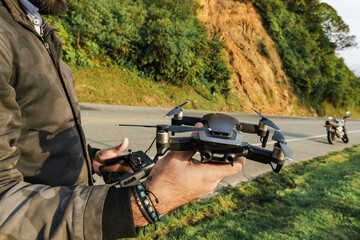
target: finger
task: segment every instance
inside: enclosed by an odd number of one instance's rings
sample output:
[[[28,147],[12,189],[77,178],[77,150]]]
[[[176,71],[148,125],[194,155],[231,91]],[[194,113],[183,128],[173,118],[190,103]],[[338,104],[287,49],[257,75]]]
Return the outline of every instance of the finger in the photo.
[[[103,164],[105,160],[120,156],[124,150],[128,147],[129,143],[129,142],[128,138],[124,138],[121,144],[115,147],[106,149],[103,149],[97,152],[94,157],[93,162],[99,162]]]
[[[195,124],[194,127],[200,128],[204,126],[203,125],[201,122],[199,122]],[[191,134],[191,136],[198,136],[198,131],[193,131]]]
[[[187,161],[191,160],[194,155],[195,155],[196,151],[197,150],[191,150],[187,151],[173,151],[169,152],[166,156],[167,159],[172,160],[172,159],[182,161]]]
[[[130,166],[126,165],[118,164],[114,164],[116,165],[108,166],[104,166],[102,169],[109,172],[120,172],[133,173],[134,171]]]
[[[239,173],[244,169],[246,158],[244,157],[240,157],[235,160],[233,165],[229,164],[198,164],[199,171],[206,171],[210,174],[208,175],[214,177],[214,179],[220,179]]]
[[[97,161],[93,161],[92,163],[92,167],[94,172],[101,176],[100,168],[103,164]]]
[[[121,153],[127,149],[129,144],[129,139],[125,137],[120,145],[117,146],[112,149],[115,154],[117,155]]]

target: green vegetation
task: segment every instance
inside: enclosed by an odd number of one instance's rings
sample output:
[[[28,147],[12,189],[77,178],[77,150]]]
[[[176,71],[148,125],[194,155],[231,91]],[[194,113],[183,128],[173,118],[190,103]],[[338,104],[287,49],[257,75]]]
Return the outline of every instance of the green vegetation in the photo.
[[[360,78],[356,77],[352,71],[348,69],[342,58],[338,58],[335,54],[335,50],[356,46],[355,37],[349,35],[349,28],[337,14],[337,12],[329,5],[318,0],[261,0],[257,1],[253,0],[253,4],[262,17],[264,24],[267,28],[271,36],[276,43],[278,51],[281,55],[286,72],[291,77],[297,93],[304,102],[309,102],[317,111],[322,116],[325,112],[322,103],[328,103],[337,108],[356,107],[360,105]]]
[[[356,146],[340,152],[336,152],[312,160],[294,164],[281,170],[280,174],[270,173],[261,176],[250,182],[244,183],[237,187],[228,187],[214,197],[201,202],[194,201],[171,213],[164,218],[164,223],[160,223],[156,232],[152,226],[147,228],[147,234],[138,239],[277,239],[360,239],[360,146]]]
[[[135,71],[130,71],[125,68],[117,67],[93,67],[91,68],[74,68],[73,72],[75,79],[75,92],[80,102],[109,104],[113,104],[135,106],[162,107],[172,108],[186,101],[190,101],[186,109],[233,112],[244,112],[243,103],[231,90],[227,92],[216,92],[212,93],[208,86],[204,85],[194,85],[184,84],[180,86],[176,86],[170,83],[163,81],[155,81],[142,77]],[[352,108],[335,108],[330,104],[326,103],[322,103],[322,107],[326,110],[328,116],[342,116],[347,110],[351,110],[351,118],[360,118],[360,109]],[[303,114],[304,108],[297,107],[294,112]],[[303,106],[300,101],[296,106]],[[311,111],[306,114],[311,117]]]
[[[181,86],[174,86],[173,84],[163,81],[155,81],[141,77],[137,72],[128,70],[120,67],[94,67],[89,68],[74,69],[73,73],[75,78],[75,92],[80,102],[111,104],[139,106],[165,107],[172,108],[186,101],[190,101],[186,108],[218,111],[237,112],[241,112],[243,103],[230,91],[225,94],[215,92],[211,93],[210,86],[197,84],[192,86],[188,84],[184,84]]]
[[[58,17],[49,17],[47,21],[59,29],[59,35],[65,42],[63,59],[72,66],[90,67],[95,66],[119,66],[132,70],[136,70],[141,76],[158,81],[166,81],[176,85],[187,84],[193,85],[198,84],[206,84],[213,93],[227,87],[231,72],[224,58],[224,49],[225,45],[216,38],[209,39],[205,25],[198,19],[196,11],[200,6],[197,0],[174,1],[170,0],[79,0],[69,2],[69,9],[65,15]]]
[[[225,45],[216,37],[210,39],[205,26],[197,16],[197,11],[201,6],[198,0],[173,1],[169,0],[78,0],[69,2],[69,9],[65,15],[54,17],[47,17],[46,21],[59,29],[58,35],[65,41],[63,58],[76,72],[85,71],[76,75],[77,91],[80,101],[101,103],[158,106],[169,107],[185,99],[194,101],[192,108],[212,110],[241,111],[241,103],[228,86],[231,73],[227,63],[224,59]],[[297,94],[301,97],[297,102],[300,112],[304,113],[304,109],[315,109],[320,116],[341,112],[345,109],[360,113],[360,79],[349,70],[342,59],[335,56],[335,50],[354,46],[354,37],[349,35],[349,29],[333,8],[325,3],[321,3],[317,0],[252,0],[253,4],[262,17],[264,23],[275,42],[282,58],[285,70],[292,80]],[[268,56],[267,46],[261,41],[260,48],[263,55]],[[102,77],[88,78],[89,73],[101,73]],[[124,86],[121,90],[103,86],[106,82],[107,86]],[[133,95],[119,98],[122,91]],[[109,73],[118,74],[113,77]],[[143,98],[158,100],[151,101]],[[314,113],[309,110],[309,115]]]

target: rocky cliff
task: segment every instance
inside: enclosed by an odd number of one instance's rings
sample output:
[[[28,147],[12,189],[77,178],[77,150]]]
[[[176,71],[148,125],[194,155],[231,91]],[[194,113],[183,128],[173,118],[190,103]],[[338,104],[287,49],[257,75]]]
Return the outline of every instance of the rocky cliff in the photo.
[[[246,1],[224,0],[201,0],[203,7],[199,12],[199,18],[208,26],[210,37],[218,34],[221,40],[225,42],[227,46],[227,59],[234,72],[231,81],[231,91],[240,97],[243,102],[243,112],[252,112],[251,108],[254,107],[266,114],[273,114],[290,115],[294,114],[295,102],[297,98],[294,94],[290,80],[282,69],[282,62],[271,38],[267,33],[262,24],[261,17],[256,11],[251,2]]]

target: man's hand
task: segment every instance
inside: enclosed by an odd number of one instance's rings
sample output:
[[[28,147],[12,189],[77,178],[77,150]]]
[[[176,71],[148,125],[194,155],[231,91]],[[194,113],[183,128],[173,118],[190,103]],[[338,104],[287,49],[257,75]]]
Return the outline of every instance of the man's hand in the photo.
[[[160,213],[164,214],[190,201],[198,198],[214,190],[218,184],[223,178],[239,173],[243,170],[245,162],[245,157],[240,157],[235,161],[233,166],[230,164],[216,164],[202,163],[192,158],[195,152],[187,151],[183,151],[179,152],[173,151],[157,162],[149,176],[152,176],[151,180],[147,181],[146,187],[156,195],[160,202],[161,203],[156,205]]]
[[[158,211],[163,215],[172,210],[190,201],[198,198],[212,191],[224,177],[233,175],[242,171],[245,163],[245,158],[240,156],[234,163],[234,167],[229,164],[215,164],[203,163],[192,158],[194,157],[195,151],[171,151],[163,158],[156,163],[150,174],[151,178],[146,181],[146,188],[155,194],[159,200],[159,204],[155,204]],[[202,124],[198,124],[194,127],[202,127]],[[136,224],[137,220],[138,219],[134,219]]]
[[[105,164],[105,160],[124,155],[123,153],[127,148],[129,144],[129,142],[128,138],[124,138],[121,144],[115,147],[101,150],[96,153],[94,158],[92,162],[93,171],[99,175],[101,176],[100,167]],[[122,161],[118,163],[110,166],[104,167],[104,170],[111,172],[127,172],[132,173],[133,171],[131,167],[125,164],[124,165]]]

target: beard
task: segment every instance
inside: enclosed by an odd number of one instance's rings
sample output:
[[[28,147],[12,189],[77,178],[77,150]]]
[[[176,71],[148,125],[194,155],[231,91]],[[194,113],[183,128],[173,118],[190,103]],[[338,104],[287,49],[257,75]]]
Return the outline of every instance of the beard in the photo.
[[[68,2],[71,0],[29,0],[32,4],[38,8],[39,8],[39,12],[40,14],[49,15],[59,15],[63,13],[67,10],[67,8]]]

